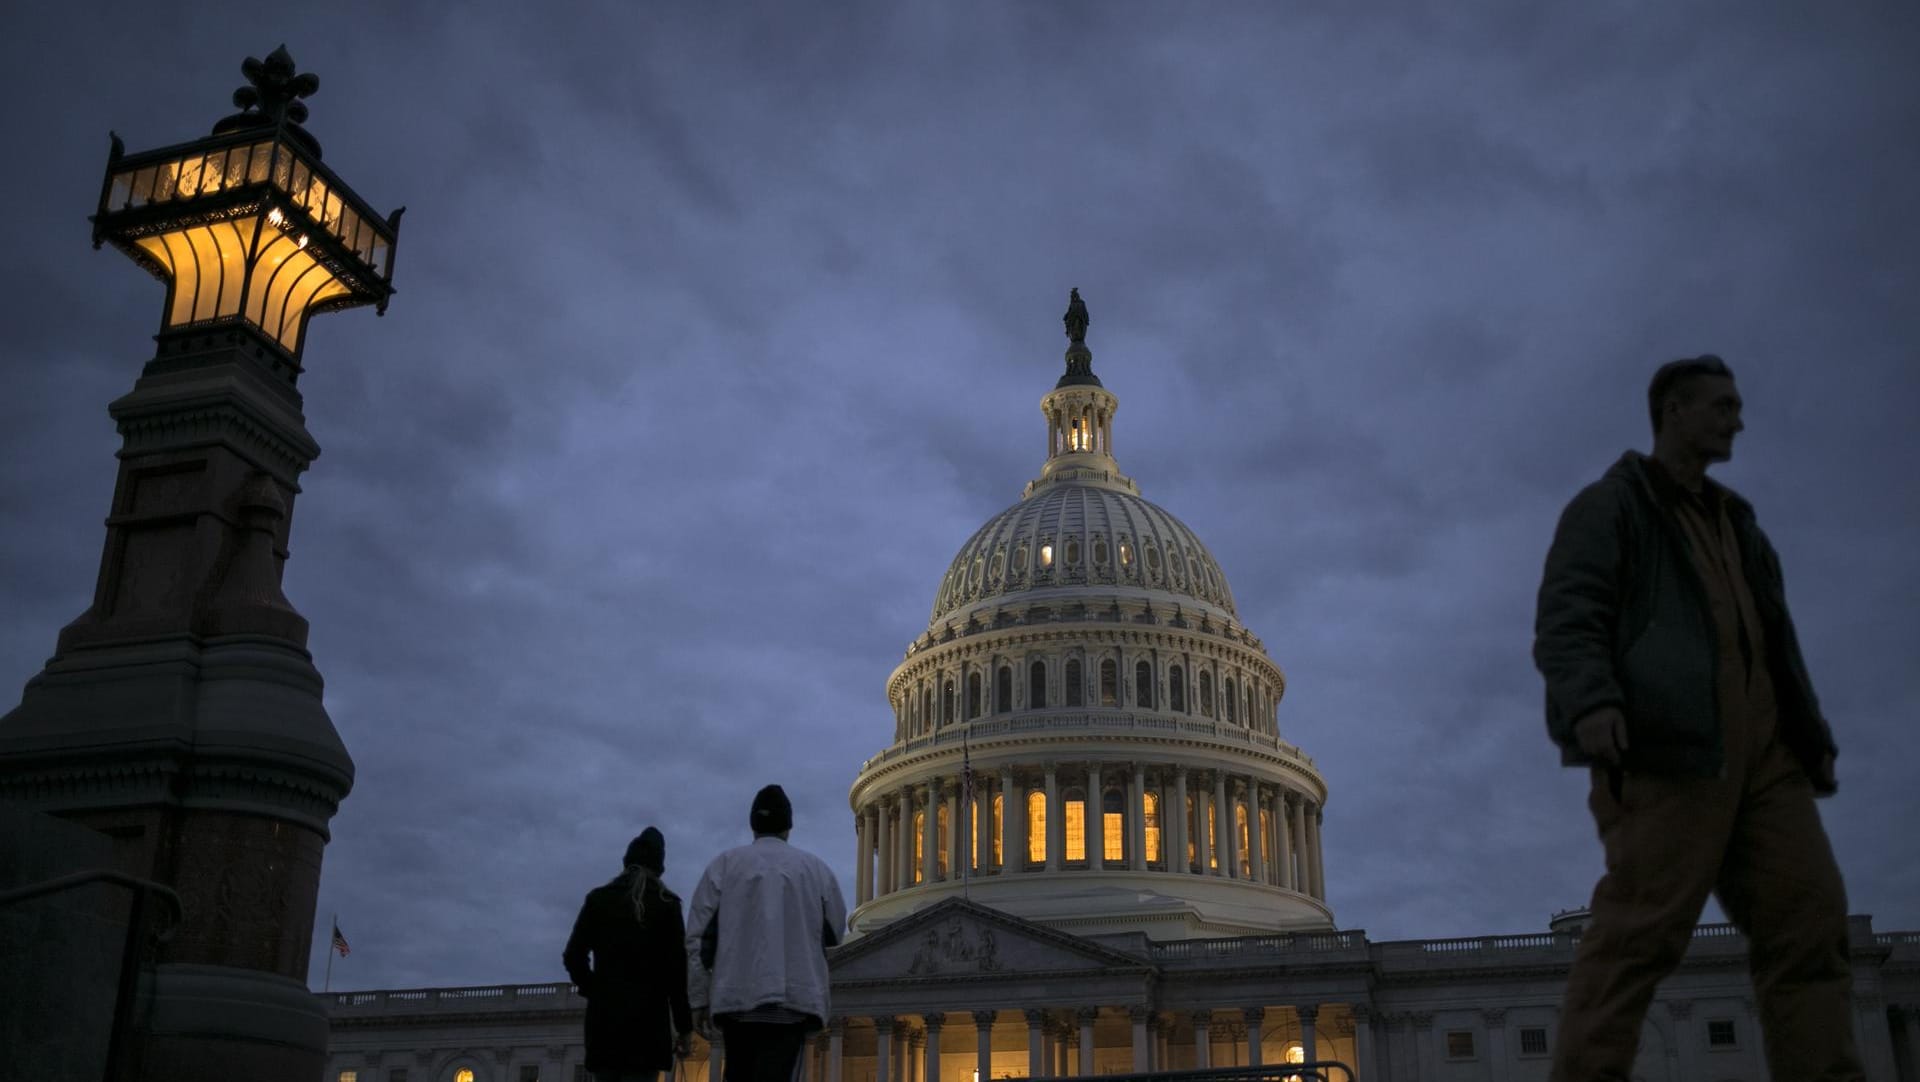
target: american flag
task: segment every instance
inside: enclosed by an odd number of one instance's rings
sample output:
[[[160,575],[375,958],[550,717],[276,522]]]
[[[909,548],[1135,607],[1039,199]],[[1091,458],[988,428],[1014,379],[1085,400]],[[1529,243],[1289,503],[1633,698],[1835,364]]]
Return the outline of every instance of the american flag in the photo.
[[[337,921],[333,923],[331,944],[333,949],[338,952],[340,956],[345,957],[350,953],[350,945],[339,928],[338,929]]]

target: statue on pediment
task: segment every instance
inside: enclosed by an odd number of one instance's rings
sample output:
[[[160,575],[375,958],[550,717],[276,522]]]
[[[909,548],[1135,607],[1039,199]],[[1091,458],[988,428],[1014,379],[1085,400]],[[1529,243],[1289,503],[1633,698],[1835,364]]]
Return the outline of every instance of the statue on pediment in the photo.
[[[954,918],[942,929],[929,928],[920,947],[916,951],[908,969],[909,975],[927,975],[970,968],[979,972],[998,971],[997,944],[990,928],[970,928],[970,923]]]

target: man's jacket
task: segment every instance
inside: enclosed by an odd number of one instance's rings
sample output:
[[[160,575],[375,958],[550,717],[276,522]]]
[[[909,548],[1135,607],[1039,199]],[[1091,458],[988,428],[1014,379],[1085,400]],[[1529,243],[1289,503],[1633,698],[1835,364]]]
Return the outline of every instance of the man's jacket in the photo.
[[[1548,555],[1538,600],[1533,657],[1546,682],[1546,724],[1567,765],[1590,765],[1575,736],[1574,723],[1595,709],[1612,706],[1622,710],[1629,730],[1625,769],[1715,777],[1724,771],[1724,748],[1717,704],[1717,636],[1703,585],[1673,508],[1681,493],[1663,468],[1630,450],[1598,481],[1584,488],[1563,511]],[[1765,633],[1767,660],[1779,709],[1779,733],[1813,777],[1819,756],[1835,751],[1828,724],[1822,718],[1787,608],[1779,560],[1746,500],[1710,480],[1706,482],[1726,504],[1728,520],[1737,537],[1743,570]]]
[[[760,1007],[777,1006],[823,1021],[829,1016],[829,973],[824,948],[838,942],[848,917],[836,877],[823,860],[774,836],[760,836],[748,845],[723,852],[708,866],[689,903],[686,943],[689,959],[689,992],[692,1009],[707,1009],[715,1016],[743,1013]]]

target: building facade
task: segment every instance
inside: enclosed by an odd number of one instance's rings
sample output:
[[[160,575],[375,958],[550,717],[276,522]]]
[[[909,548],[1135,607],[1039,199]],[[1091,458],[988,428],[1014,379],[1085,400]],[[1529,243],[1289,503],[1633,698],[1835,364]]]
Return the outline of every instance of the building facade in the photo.
[[[831,953],[833,1015],[805,1058],[807,1082],[982,1082],[1336,1059],[1364,1082],[1530,1082],[1547,1079],[1560,999],[1584,913],[1560,914],[1543,933],[1377,943],[1358,930],[1338,930],[1328,900],[1320,830],[1329,789],[1310,758],[1281,734],[1285,675],[1239,618],[1224,573],[1192,530],[1142,496],[1112,454],[1117,399],[1093,374],[1085,308],[1075,292],[1067,316],[1066,372],[1042,399],[1047,457],[1019,500],[968,538],[937,587],[930,621],[887,682],[893,740],[860,766],[849,794],[856,848],[852,937]],[[331,1082],[575,1082],[582,1079],[584,1000],[563,983],[332,993]],[[1650,1082],[1758,1082],[1766,1078],[1744,938],[1727,925],[1698,928],[1681,969],[1664,984],[1645,1025],[1635,1077]],[[1852,918],[1856,1032],[1873,1080],[1920,1082],[1920,933],[1875,933],[1867,917]],[[725,1049],[698,1043],[684,1082],[714,1082]]]

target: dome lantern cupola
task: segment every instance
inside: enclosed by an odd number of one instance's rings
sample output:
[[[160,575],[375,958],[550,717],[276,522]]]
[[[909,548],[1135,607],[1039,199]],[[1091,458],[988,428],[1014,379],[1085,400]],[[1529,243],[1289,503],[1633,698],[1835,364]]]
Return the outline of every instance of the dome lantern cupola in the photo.
[[[1112,453],[1112,424],[1119,402],[1092,371],[1092,354],[1084,339],[1090,321],[1085,303],[1075,287],[1063,320],[1070,343],[1065,355],[1066,371],[1040,404],[1047,423],[1048,456],[1040,477],[1029,483],[1023,495],[1029,496],[1047,485],[1065,481],[1101,485],[1137,495],[1139,490],[1131,479],[1121,474]]]

